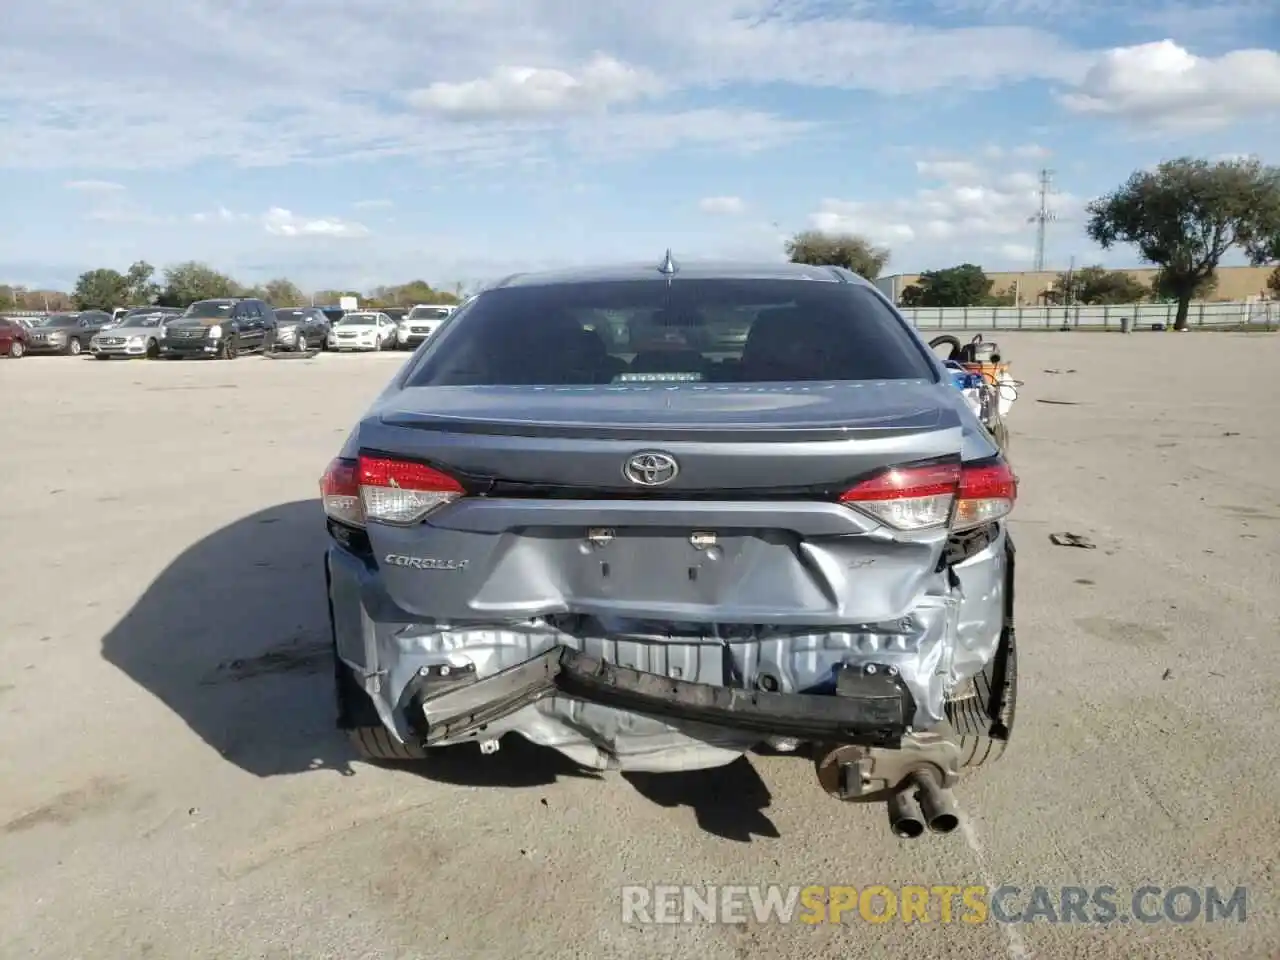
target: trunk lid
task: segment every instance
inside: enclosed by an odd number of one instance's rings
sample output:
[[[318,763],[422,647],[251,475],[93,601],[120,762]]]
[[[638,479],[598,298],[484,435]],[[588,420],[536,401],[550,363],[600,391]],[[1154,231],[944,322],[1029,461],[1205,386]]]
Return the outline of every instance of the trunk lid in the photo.
[[[834,499],[856,479],[891,465],[960,455],[963,431],[951,388],[924,380],[869,383],[554,388],[430,387],[390,392],[366,416],[355,439],[363,451],[427,462],[463,480],[470,493],[409,528],[370,523],[369,536],[384,588],[395,605],[418,617],[448,620],[515,620],[561,612],[711,623],[821,624],[878,622],[903,616],[936,572],[947,532],[897,534]],[[668,455],[679,467],[673,479],[657,488],[640,487],[623,472],[631,458],[648,452]]]

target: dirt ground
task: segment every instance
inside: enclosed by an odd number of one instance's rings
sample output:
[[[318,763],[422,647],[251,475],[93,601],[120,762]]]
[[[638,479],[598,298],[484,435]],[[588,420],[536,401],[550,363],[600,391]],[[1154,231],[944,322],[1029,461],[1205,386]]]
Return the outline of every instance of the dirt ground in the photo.
[[[891,836],[881,807],[844,807],[819,790],[809,763],[794,757],[753,757],[717,771],[686,776],[586,775],[549,754],[509,744],[492,757],[457,751],[415,771],[356,763],[333,728],[316,479],[352,424],[405,356],[328,356],[289,362],[245,358],[229,363],[100,363],[51,357],[0,362],[0,639],[0,956],[68,958],[564,958],[921,957],[1258,958],[1276,956],[1280,803],[1280,334],[1006,334],[997,337],[1024,384],[1011,416],[1013,461],[1023,481],[1016,517],[1021,693],[1015,737],[1004,760],[958,789],[965,829],[904,843]],[[1123,913],[1138,886],[1247,888],[1247,920],[1140,923],[865,923],[623,924],[621,886],[677,884],[1017,885],[1016,911],[1034,886],[1115,886]],[[1085,534],[1096,550],[1051,545],[1052,532]]]

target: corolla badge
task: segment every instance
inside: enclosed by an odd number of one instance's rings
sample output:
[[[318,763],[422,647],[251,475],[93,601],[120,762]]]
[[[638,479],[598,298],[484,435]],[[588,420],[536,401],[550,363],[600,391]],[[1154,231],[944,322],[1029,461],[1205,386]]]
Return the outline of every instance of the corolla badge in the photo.
[[[467,569],[469,561],[464,559],[460,560],[428,558],[394,554],[387,554],[384,561],[387,565],[422,570],[443,570],[458,571]]]
[[[659,452],[645,452],[634,455],[627,460],[623,467],[623,474],[626,479],[637,485],[647,487],[657,487],[671,482],[679,474],[679,467],[675,459],[667,454]]]

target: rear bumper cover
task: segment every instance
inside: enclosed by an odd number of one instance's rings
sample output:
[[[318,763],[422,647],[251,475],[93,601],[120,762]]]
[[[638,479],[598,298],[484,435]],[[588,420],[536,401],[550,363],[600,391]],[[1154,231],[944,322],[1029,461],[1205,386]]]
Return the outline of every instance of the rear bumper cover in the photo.
[[[623,667],[561,645],[535,658],[483,680],[456,675],[451,683],[437,671],[428,672],[410,698],[413,730],[422,744],[429,747],[460,737],[546,697],[559,695],[670,721],[701,724],[768,737],[857,742],[873,746],[896,747],[909,729],[914,708],[910,692],[895,673],[846,667],[837,670],[834,694],[775,693],[690,682]],[[455,688],[440,690],[442,682]]]

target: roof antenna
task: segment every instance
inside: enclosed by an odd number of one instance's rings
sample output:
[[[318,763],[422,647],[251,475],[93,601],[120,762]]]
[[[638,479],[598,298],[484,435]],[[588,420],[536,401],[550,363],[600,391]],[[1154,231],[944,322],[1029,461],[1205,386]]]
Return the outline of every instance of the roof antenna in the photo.
[[[669,277],[673,275],[677,272],[678,268],[673,259],[672,252],[668,247],[663,261],[659,268],[659,272]]]

